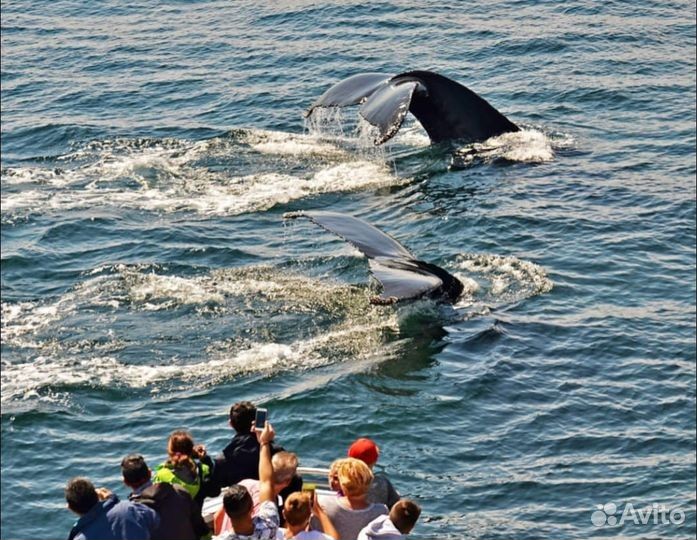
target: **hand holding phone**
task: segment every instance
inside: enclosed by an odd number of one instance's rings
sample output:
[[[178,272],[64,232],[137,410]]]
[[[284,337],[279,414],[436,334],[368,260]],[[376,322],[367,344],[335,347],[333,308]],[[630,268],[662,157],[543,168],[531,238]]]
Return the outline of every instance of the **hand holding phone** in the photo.
[[[254,425],[254,429],[258,431],[263,431],[266,424],[268,413],[267,409],[263,408],[257,408],[255,418]]]

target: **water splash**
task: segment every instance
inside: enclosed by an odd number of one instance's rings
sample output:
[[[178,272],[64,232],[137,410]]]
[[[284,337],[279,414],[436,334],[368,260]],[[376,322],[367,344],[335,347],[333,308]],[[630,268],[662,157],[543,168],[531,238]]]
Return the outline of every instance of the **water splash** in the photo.
[[[13,355],[3,355],[3,367],[0,378],[3,405],[44,399],[62,393],[64,387],[114,388],[119,387],[168,392],[194,384],[203,387],[248,374],[273,374],[288,370],[296,372],[373,354],[385,344],[384,332],[397,332],[398,322],[393,311],[370,306],[366,289],[299,276],[285,269],[263,266],[215,270],[207,274],[188,277],[166,274],[164,268],[154,265],[115,265],[95,269],[74,289],[51,303],[3,304],[2,346],[30,348],[36,352],[13,360]],[[153,347],[146,342],[157,339],[148,333],[139,335],[129,331],[128,337],[119,337],[117,321],[128,322],[133,312],[154,310],[185,314],[192,306],[198,314],[188,320],[195,328],[182,331],[180,339],[186,342],[206,321],[204,313],[218,317],[234,316],[238,322],[246,317],[259,333],[236,329],[237,338],[210,342],[198,354],[191,349],[191,359],[169,354],[154,355],[144,363],[118,352],[131,345]],[[257,329],[259,316],[268,321],[279,315],[309,320],[301,325],[308,331],[294,333],[291,341],[278,341],[267,328]],[[97,305],[108,316],[92,317],[92,325],[100,339],[56,339],[62,328],[70,329],[85,313],[92,313]],[[317,327],[311,323],[326,313],[330,323]]]
[[[318,156],[335,158],[345,156],[345,151],[316,133],[302,134],[293,134],[277,131],[249,130],[241,140],[249,145],[256,151],[263,154],[267,154],[291,156]]]
[[[455,275],[465,284],[465,291],[458,301],[456,307],[471,305],[476,297],[477,301],[497,305],[513,303],[529,297],[548,292],[553,288],[553,282],[548,277],[544,268],[534,263],[519,259],[513,256],[501,256],[489,254],[460,254],[454,263]],[[460,272],[467,272],[463,276]]]
[[[554,147],[554,139],[549,135],[537,129],[525,128],[517,132],[504,134],[490,138],[483,142],[470,144],[455,151],[452,160],[452,168],[465,167],[479,160],[487,161],[502,160],[514,162],[533,163],[542,163],[551,161],[555,158]]]
[[[58,159],[67,165],[62,168],[21,167],[4,169],[2,173],[3,188],[2,195],[2,220],[7,223],[34,212],[55,212],[94,207],[129,208],[154,212],[194,212],[205,216],[232,215],[261,211],[312,195],[338,191],[348,191],[401,183],[402,179],[392,175],[384,162],[365,159],[337,163],[312,161],[303,165],[304,175],[269,172],[236,175],[217,166],[212,168],[205,165],[207,160],[224,156],[227,161],[244,151],[239,141],[219,138],[206,141],[193,142],[170,140],[120,140],[96,142]],[[334,158],[343,154],[340,148],[312,137],[261,131],[244,132],[240,139],[246,145],[261,152],[271,152],[314,159],[318,156]]]

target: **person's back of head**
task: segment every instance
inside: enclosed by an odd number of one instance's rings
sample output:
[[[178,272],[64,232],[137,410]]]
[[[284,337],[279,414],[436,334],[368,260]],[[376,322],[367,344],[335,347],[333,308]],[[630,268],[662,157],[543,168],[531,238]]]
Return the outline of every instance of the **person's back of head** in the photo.
[[[235,484],[226,490],[223,497],[223,506],[227,515],[233,520],[241,518],[248,514],[250,514],[253,507],[253,500],[247,489],[243,485]]]
[[[371,439],[365,438],[359,438],[351,444],[347,453],[348,457],[358,459],[362,461],[372,468],[378,460],[380,451],[378,446]]]
[[[421,513],[421,509],[418,504],[410,500],[405,499],[401,499],[393,505],[390,511],[389,516],[390,520],[399,531],[403,534],[409,534],[414,527]]]
[[[283,514],[288,525],[294,527],[294,528],[306,526],[311,516],[311,495],[307,492],[294,492],[288,496],[284,505]]]
[[[346,458],[339,461],[336,465],[336,474],[343,494],[349,497],[359,497],[367,494],[373,479],[373,474],[370,468],[363,461],[353,458]]]
[[[196,465],[193,460],[194,454],[194,441],[192,435],[187,431],[179,430],[174,432],[169,436],[167,449],[168,455],[168,464],[174,467],[184,466],[189,468],[195,475],[196,471]]]
[[[86,477],[75,477],[68,482],[65,489],[65,496],[69,509],[79,515],[83,515],[89,512],[92,507],[99,502],[98,496],[94,486]]]
[[[284,484],[288,484],[296,474],[298,465],[298,460],[297,455],[291,452],[283,451],[275,453],[272,457],[272,463],[274,483],[278,485]]]
[[[131,454],[122,459],[121,465],[121,470],[124,481],[129,487],[135,488],[142,485],[150,479],[151,473],[142,455],[136,454]]]
[[[229,414],[230,425],[235,429],[237,433],[244,434],[250,433],[256,413],[256,406],[252,403],[248,401],[244,401],[233,404],[231,408]]]

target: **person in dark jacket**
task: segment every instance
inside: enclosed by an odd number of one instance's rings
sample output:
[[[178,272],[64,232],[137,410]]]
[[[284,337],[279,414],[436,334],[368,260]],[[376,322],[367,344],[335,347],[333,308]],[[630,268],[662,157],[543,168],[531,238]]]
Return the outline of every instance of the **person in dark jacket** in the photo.
[[[152,533],[159,524],[160,518],[154,510],[143,505],[129,501],[119,501],[117,496],[102,488],[98,491],[88,479],[83,477],[77,477],[70,480],[65,489],[65,496],[68,508],[80,517],[70,532],[67,540],[150,540]]]
[[[142,456],[137,454],[132,454],[125,457],[120,464],[124,483],[133,490],[128,500],[140,503],[156,511],[160,518],[160,524],[152,533],[151,540],[196,540],[209,534],[210,530],[203,519],[199,508],[195,503],[186,489],[178,485],[164,482],[153,484],[151,480],[151,472]]]
[[[235,435],[230,442],[216,458],[213,473],[213,484],[219,489],[233,485],[244,479],[253,479],[258,480],[258,468],[260,447],[252,428],[256,413],[256,406],[248,400],[232,404],[229,414],[229,425],[236,431]],[[271,448],[272,455],[284,449],[283,448],[273,444]]]
[[[255,433],[252,428],[256,413],[256,406],[248,401],[242,401],[232,405],[229,414],[229,425],[236,431],[235,435],[219,456],[216,457],[211,481],[205,495],[211,497],[217,496],[223,488],[236,484],[245,479],[259,480],[258,470],[260,447]],[[287,486],[279,493],[283,502],[290,494],[302,490],[303,480],[299,475],[295,474]],[[271,450],[272,455],[284,450],[283,447],[271,443]]]
[[[260,447],[256,437],[252,430],[252,424],[255,419],[256,406],[248,401],[242,401],[231,406],[229,417],[229,423],[236,433],[230,442],[223,450],[221,455],[216,457],[214,471],[215,484],[222,488],[235,484],[244,479],[259,479],[258,470]],[[275,446],[271,448],[272,454],[283,449]]]

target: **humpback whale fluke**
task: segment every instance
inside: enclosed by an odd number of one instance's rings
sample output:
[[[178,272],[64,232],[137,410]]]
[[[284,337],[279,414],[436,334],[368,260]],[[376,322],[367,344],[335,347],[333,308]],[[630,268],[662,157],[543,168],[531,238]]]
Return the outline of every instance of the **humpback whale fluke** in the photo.
[[[315,109],[323,107],[342,107],[361,104],[359,114],[380,131],[374,142],[378,145],[384,143],[397,133],[407,112],[411,112],[427,132],[432,142],[437,143],[450,140],[461,140],[466,143],[478,142],[509,132],[516,132],[520,129],[481,97],[464,86],[446,77],[430,71],[410,71],[393,76],[377,73],[368,73],[351,76],[328,89],[305,113],[306,117],[311,115]]]
[[[463,285],[457,278],[438,266],[418,260],[405,248],[394,239],[368,223],[352,216],[338,213],[322,211],[298,211],[284,214],[284,218],[306,218],[350,243],[368,258],[371,272],[382,286],[383,290],[381,294],[371,299],[371,303],[380,304],[390,304],[398,301],[427,296],[436,298],[443,297],[453,303],[463,291]]]

